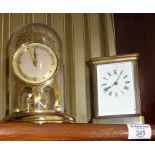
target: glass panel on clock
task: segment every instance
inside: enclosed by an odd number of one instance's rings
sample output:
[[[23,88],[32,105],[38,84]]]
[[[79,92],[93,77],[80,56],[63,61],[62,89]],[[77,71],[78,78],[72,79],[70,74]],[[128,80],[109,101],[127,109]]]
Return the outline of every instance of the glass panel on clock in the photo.
[[[98,115],[101,116],[117,115],[130,114],[135,114],[136,112],[135,90],[134,86],[133,67],[133,63],[131,62],[118,62],[120,63],[102,64],[97,66],[97,81],[98,85],[97,89],[98,93],[98,110],[99,108]]]

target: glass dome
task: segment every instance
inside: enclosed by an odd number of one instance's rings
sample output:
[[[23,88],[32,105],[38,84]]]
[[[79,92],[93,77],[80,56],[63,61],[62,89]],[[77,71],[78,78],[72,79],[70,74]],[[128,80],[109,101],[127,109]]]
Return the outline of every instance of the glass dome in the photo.
[[[64,90],[64,83],[63,58],[62,45],[61,40],[56,32],[51,28],[47,25],[39,23],[33,23],[24,26],[13,34],[10,40],[9,47],[9,99],[10,115],[5,119],[8,121],[31,121],[38,122],[36,121],[43,122],[73,122],[73,119],[66,114],[65,115]],[[30,57],[35,61],[38,54],[39,60],[36,62],[43,60],[42,62],[46,62],[48,57],[45,57],[45,53],[44,48],[40,49],[43,45],[46,46],[53,51],[56,55],[58,62],[58,67],[56,73],[49,79],[45,82],[39,85],[35,85],[31,83],[23,81],[18,77],[14,68],[14,61],[15,61],[14,57],[18,55],[17,62],[18,62],[16,66],[18,66],[20,71],[22,70],[21,66],[25,63],[28,67],[26,69],[30,71],[31,67],[28,66]],[[25,50],[30,48],[34,43],[37,44],[37,49],[33,49],[32,55],[27,52],[32,53]],[[32,70],[33,73],[37,67],[37,66],[34,62],[34,71]],[[42,66],[38,74],[43,70]],[[46,51],[46,56],[48,52],[50,51]],[[28,78],[25,74],[24,76]]]

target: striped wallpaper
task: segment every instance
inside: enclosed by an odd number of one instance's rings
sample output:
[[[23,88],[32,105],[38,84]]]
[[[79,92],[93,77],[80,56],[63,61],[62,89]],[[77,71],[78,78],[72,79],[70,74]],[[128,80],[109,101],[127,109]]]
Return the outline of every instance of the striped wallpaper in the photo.
[[[90,97],[90,82],[89,69],[86,63],[90,58],[103,56],[114,55],[115,53],[115,40],[113,22],[112,14],[49,14],[44,13],[36,14],[31,14],[0,14],[0,119],[4,118],[9,112],[9,104],[8,99],[9,95],[8,86],[8,52],[7,47],[10,37],[17,29],[26,24],[34,22],[38,22],[47,24],[56,30],[61,39],[63,44],[64,59],[65,69],[64,67],[65,75],[65,100],[67,113],[76,118],[76,122],[83,123],[87,122],[91,118],[90,109],[90,104],[92,104]]]

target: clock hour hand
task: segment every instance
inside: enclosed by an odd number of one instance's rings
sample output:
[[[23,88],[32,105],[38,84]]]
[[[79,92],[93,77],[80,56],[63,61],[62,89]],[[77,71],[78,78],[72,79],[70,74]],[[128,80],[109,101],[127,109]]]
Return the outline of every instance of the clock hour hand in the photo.
[[[116,84],[114,82],[114,84],[110,86],[105,88],[104,91],[106,92],[112,87]]]
[[[111,87],[110,86],[105,88],[104,87],[104,92],[107,92]]]

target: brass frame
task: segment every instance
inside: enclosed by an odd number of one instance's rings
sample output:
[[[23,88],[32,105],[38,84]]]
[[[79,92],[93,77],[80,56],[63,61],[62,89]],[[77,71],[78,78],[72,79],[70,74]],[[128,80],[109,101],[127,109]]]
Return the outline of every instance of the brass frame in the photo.
[[[46,81],[46,84],[41,86],[32,86],[29,84],[23,83],[18,85],[17,90],[18,90],[16,94],[17,94],[17,104],[15,108],[14,106],[14,113],[6,117],[3,121],[8,122],[27,122],[44,123],[63,123],[67,122],[69,123],[73,123],[75,122],[74,118],[73,118],[66,114],[61,112],[60,109],[60,91],[56,82],[54,79],[50,79],[52,80]],[[53,110],[43,111],[44,110],[38,111],[20,111],[18,107],[19,107],[20,102],[19,100],[20,92],[26,87],[30,87],[33,89],[37,89],[37,90],[41,88],[46,88],[44,87],[49,86],[54,89],[55,101],[54,109]]]
[[[116,123],[120,123],[124,122],[124,123],[128,121],[131,122],[134,120],[135,122],[135,119],[131,119],[131,116],[136,117],[137,117],[136,120],[138,123],[144,123],[144,119],[142,115],[141,117],[141,102],[140,98],[139,81],[138,64],[138,60],[139,54],[135,53],[137,54],[123,55],[114,56],[106,57],[92,58],[89,63],[90,63],[92,70],[93,85],[94,95],[94,108],[95,114],[93,123],[103,123],[105,122],[104,121],[98,120],[96,119],[106,119],[105,123],[107,124],[107,122],[109,121],[110,122],[115,124]],[[135,93],[136,99],[135,97],[136,103],[136,112],[135,114],[125,115],[118,115],[104,116],[100,116],[98,112],[98,100],[97,79],[97,66],[100,64],[105,64],[123,62],[128,62],[126,61],[131,61],[133,65],[134,84]],[[128,116],[128,119],[125,119],[122,122],[123,117],[127,118]],[[117,117],[121,119],[116,119]]]
[[[55,95],[54,93],[55,97],[55,102],[54,109],[58,111],[59,111],[61,105],[60,104],[60,94],[61,94],[58,86],[55,80],[54,79],[50,79],[52,80],[46,81],[47,82],[43,85],[39,86],[33,86],[31,85],[26,83],[18,82],[16,87],[17,89],[16,95],[17,97],[16,96],[17,100],[14,102],[18,103],[15,105],[17,106],[13,108],[14,110],[14,112],[20,112],[19,108],[20,106],[20,101],[19,99],[21,94],[19,93],[22,92],[25,87],[33,88],[31,89],[34,91],[39,91],[39,90],[44,88],[48,86],[52,88],[53,88]],[[34,111],[37,112],[41,112],[39,111]]]
[[[50,81],[46,81],[46,84],[41,86],[31,86],[30,84],[19,82],[21,83],[17,84],[17,91],[16,96],[17,94],[17,99],[16,101],[17,103],[13,109],[14,109],[14,113],[6,117],[3,121],[8,122],[27,122],[44,123],[62,123],[66,122],[73,123],[76,121],[73,118],[68,115],[64,113],[60,112],[60,91],[58,86],[55,80],[53,79],[48,80]],[[54,108],[53,110],[39,111],[20,111],[19,108],[20,101],[19,100],[20,93],[25,87],[29,87],[33,89],[39,90],[40,88],[44,88],[47,86],[53,88],[55,97],[55,103]]]

